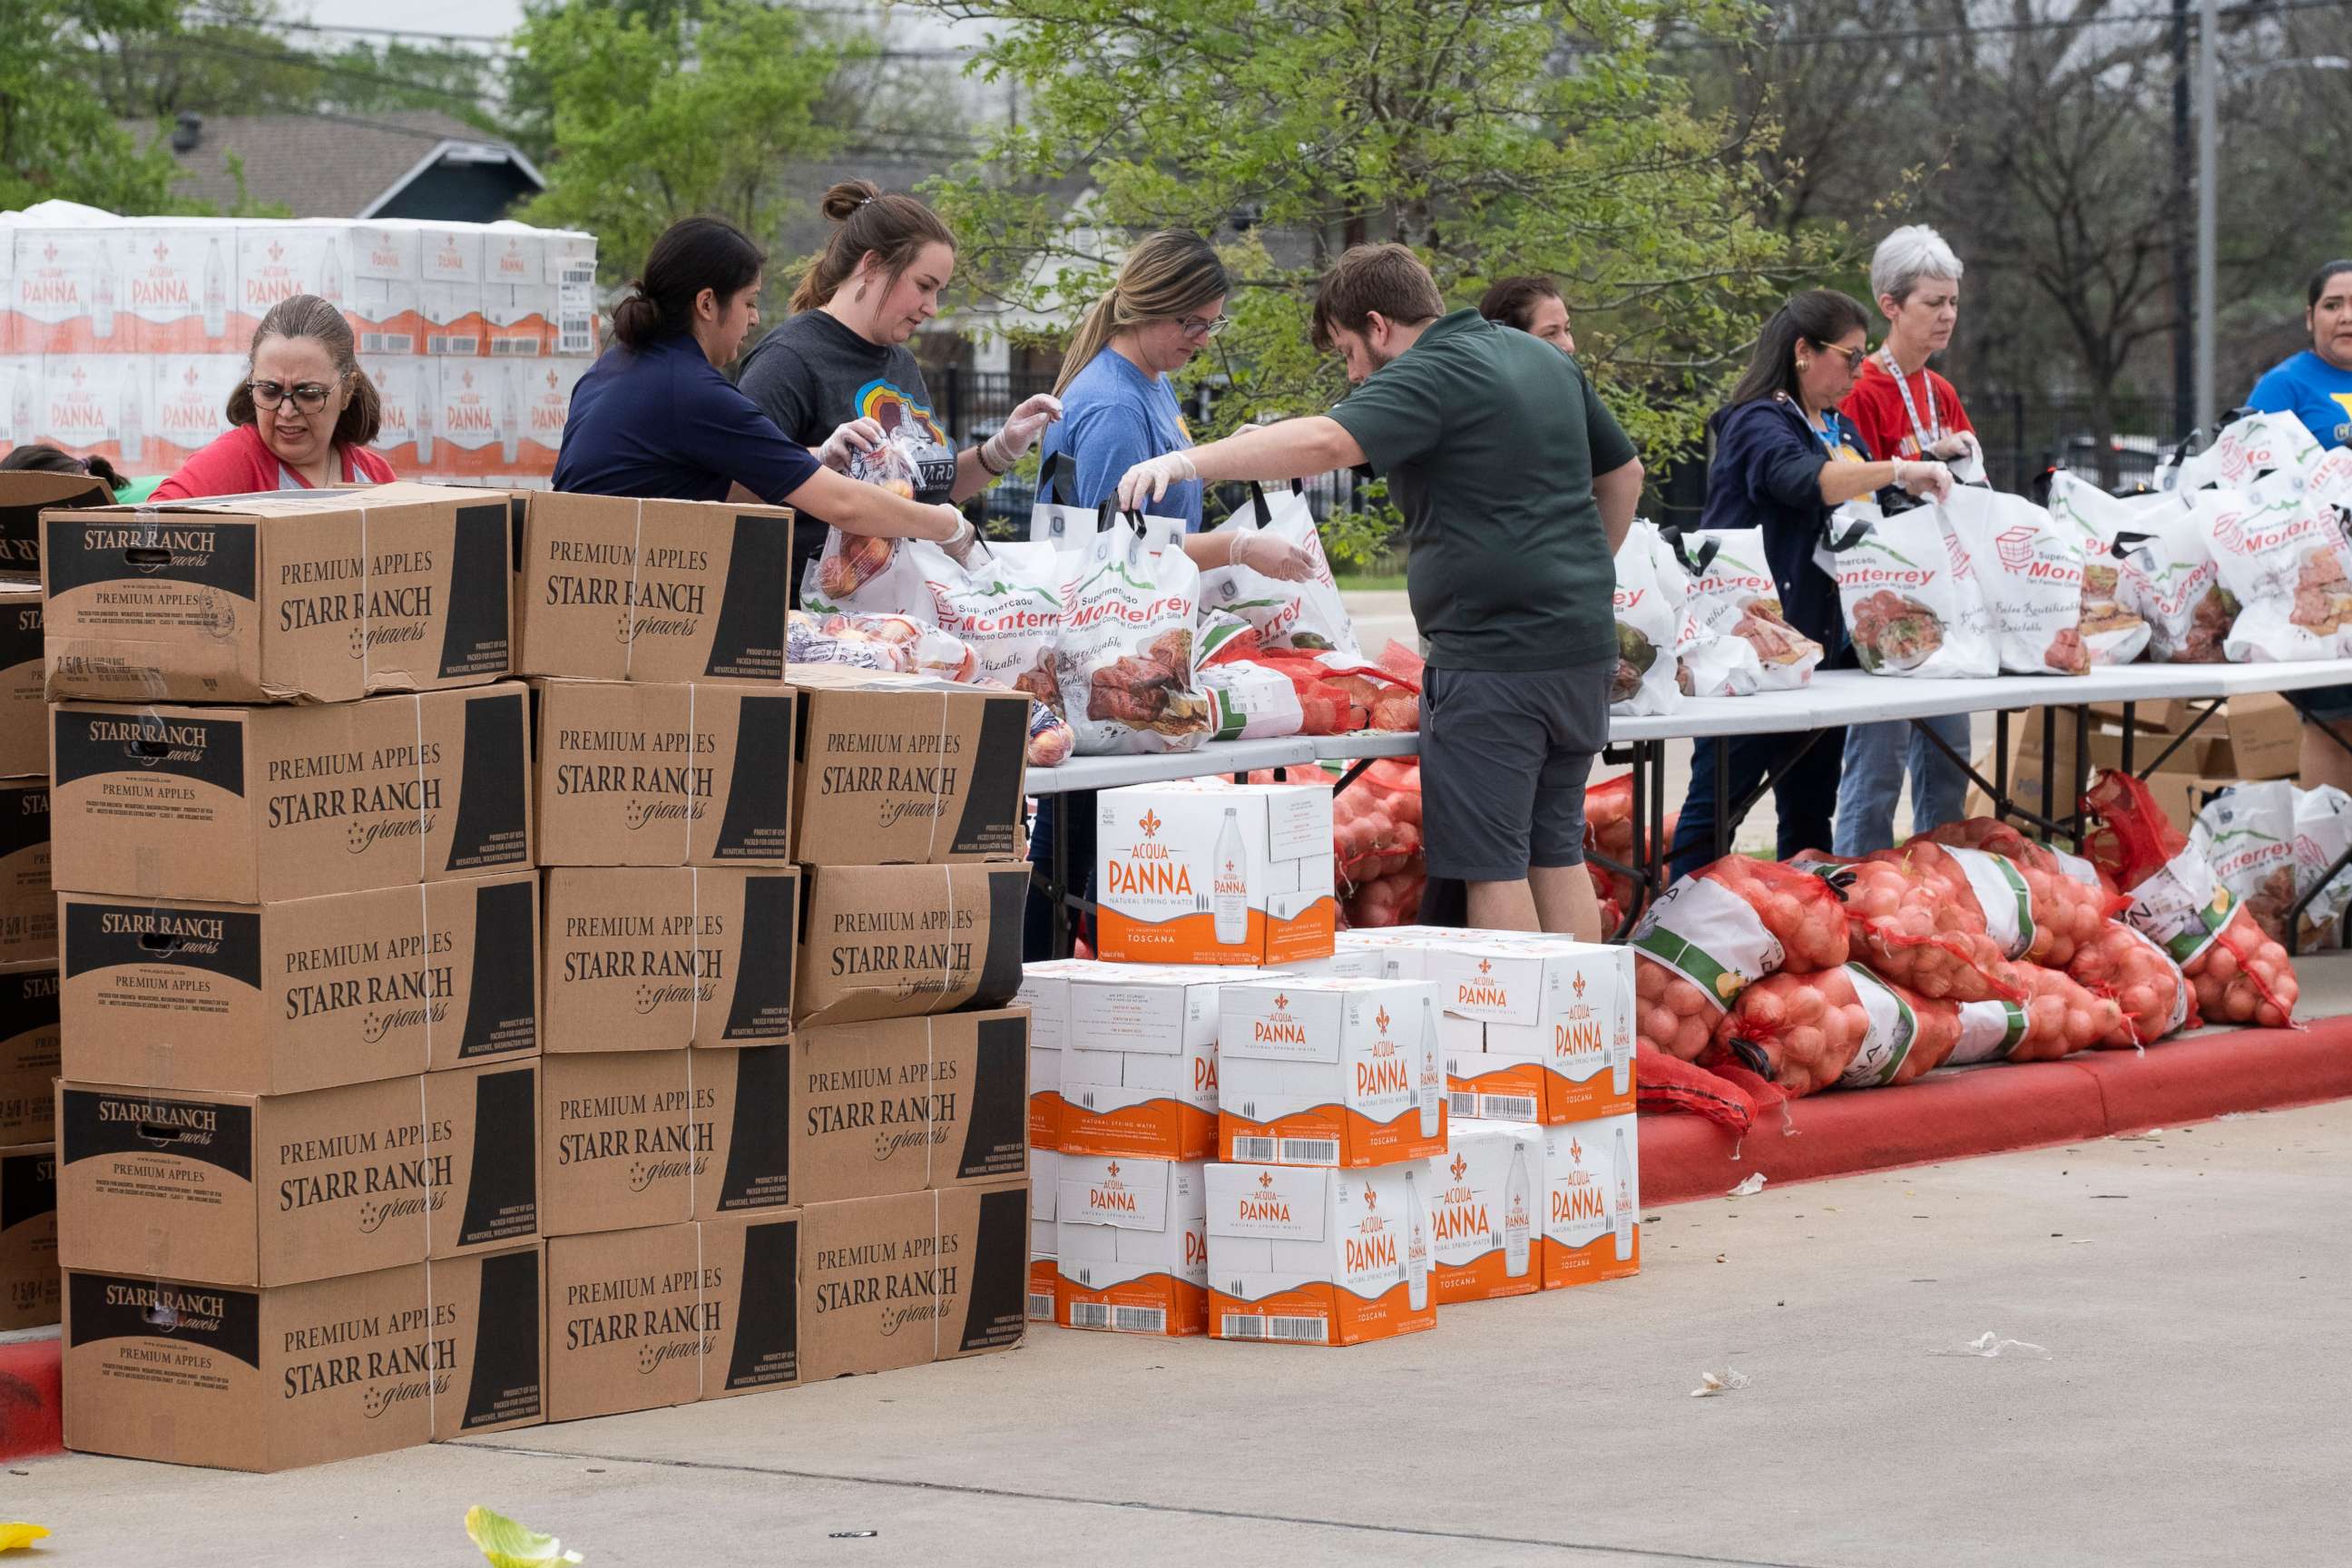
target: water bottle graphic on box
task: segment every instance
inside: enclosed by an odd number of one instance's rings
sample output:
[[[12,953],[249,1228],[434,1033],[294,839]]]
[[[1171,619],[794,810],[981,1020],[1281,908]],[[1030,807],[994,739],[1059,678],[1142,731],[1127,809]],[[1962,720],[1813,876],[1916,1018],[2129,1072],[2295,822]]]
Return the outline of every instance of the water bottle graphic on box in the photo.
[[[204,331],[207,339],[217,340],[226,336],[229,302],[229,278],[219,240],[215,239],[209,245],[203,279],[203,312]]]
[[[1435,1000],[1433,995],[1424,1002],[1416,1093],[1423,1138],[1437,1137],[1444,1090],[1443,1060],[1437,1034]]]
[[[1529,1270],[1532,1253],[1533,1215],[1533,1185],[1524,1142],[1516,1143],[1506,1184],[1502,1232],[1506,1275],[1512,1279],[1525,1278]]]
[[[1426,1215],[1412,1170],[1404,1172],[1406,1237],[1403,1269],[1410,1310],[1417,1313],[1427,1309],[1433,1264]]]
[[[1612,1226],[1615,1256],[1618,1261],[1630,1261],[1633,1256],[1634,1218],[1632,1196],[1632,1166],[1623,1130],[1620,1127],[1614,1137],[1614,1184],[1612,1211]]]
[[[1236,808],[1229,807],[1223,811],[1223,819],[1215,847],[1215,865],[1213,876],[1213,913],[1214,940],[1221,945],[1237,945],[1248,940],[1248,862],[1239,826]]]

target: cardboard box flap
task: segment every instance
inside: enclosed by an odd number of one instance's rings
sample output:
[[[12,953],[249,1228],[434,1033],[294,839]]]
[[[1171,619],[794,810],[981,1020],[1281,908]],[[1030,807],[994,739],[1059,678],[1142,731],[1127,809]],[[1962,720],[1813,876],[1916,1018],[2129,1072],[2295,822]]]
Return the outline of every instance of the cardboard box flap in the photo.
[[[0,573],[16,576],[37,576],[40,567],[41,515],[47,510],[111,506],[113,495],[101,481],[89,477],[27,470],[0,470]]]
[[[1205,1167],[1209,1236],[1318,1242],[1327,1239],[1330,1223],[1328,1199],[1334,1173],[1317,1168],[1210,1163]]]
[[[108,505],[96,509],[103,517],[119,521],[157,514],[200,513],[257,518],[304,517],[363,509],[373,512],[405,506],[479,504],[493,499],[502,500],[507,492],[398,480],[383,484],[257,492],[220,497],[171,499],[131,505]]]

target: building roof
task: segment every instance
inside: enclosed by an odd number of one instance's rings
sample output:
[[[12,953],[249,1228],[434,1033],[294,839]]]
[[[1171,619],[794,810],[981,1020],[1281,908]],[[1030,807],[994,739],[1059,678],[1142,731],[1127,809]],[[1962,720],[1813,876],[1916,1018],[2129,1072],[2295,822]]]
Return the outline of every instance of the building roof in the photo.
[[[228,162],[231,153],[242,159],[246,197],[256,203],[283,205],[297,217],[368,217],[429,167],[443,160],[509,162],[529,186],[544,189],[545,181],[521,153],[508,142],[439,110],[391,110],[366,115],[286,114],[247,117],[204,116],[195,120],[195,147],[184,152],[167,133],[173,157],[188,174],[174,193],[228,209],[241,195]],[[152,123],[133,126],[143,142],[157,133]]]

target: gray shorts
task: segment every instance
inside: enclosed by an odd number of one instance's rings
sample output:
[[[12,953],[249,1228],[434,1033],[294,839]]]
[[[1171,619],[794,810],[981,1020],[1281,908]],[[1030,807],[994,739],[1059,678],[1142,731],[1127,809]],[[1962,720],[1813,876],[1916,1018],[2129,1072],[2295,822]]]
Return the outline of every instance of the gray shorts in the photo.
[[[1429,668],[1425,674],[1421,731],[1423,823],[1429,877],[1477,882],[1518,881],[1533,868],[1560,868],[1584,862],[1584,791],[1593,762],[1608,738],[1609,684],[1619,661],[1612,658],[1559,671],[1524,673]]]

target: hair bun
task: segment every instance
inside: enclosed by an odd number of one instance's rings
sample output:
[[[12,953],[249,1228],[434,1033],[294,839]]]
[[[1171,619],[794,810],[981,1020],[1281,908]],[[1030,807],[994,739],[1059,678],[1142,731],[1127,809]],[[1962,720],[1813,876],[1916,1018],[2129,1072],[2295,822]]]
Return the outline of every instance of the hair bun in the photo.
[[[879,197],[883,193],[874,183],[861,178],[837,183],[825,192],[822,203],[822,211],[824,218],[835,223],[845,222],[866,202]]]

